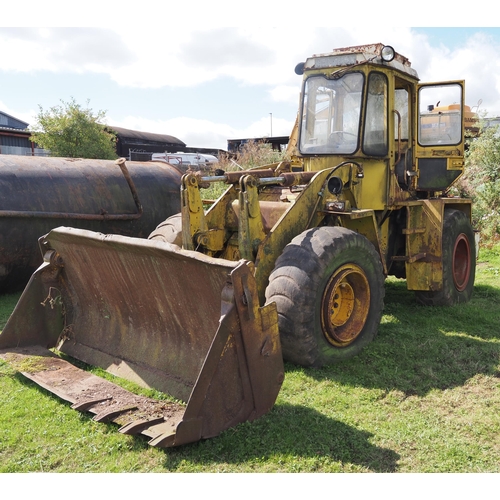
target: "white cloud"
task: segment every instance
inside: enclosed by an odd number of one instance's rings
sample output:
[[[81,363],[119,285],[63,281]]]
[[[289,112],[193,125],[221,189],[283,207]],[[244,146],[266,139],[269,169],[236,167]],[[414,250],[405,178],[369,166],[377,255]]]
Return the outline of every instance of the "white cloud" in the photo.
[[[270,94],[273,100],[277,102],[286,102],[296,104],[298,105],[300,93],[300,87],[296,85],[294,86],[283,85],[279,85],[270,90]]]
[[[180,59],[187,64],[202,70],[209,70],[220,67],[248,66],[257,68],[262,66],[275,63],[275,52],[260,39],[255,37],[253,30],[247,31],[232,27],[224,27],[200,31],[194,31],[184,44],[180,45]]]
[[[96,28],[59,28],[55,29],[43,28],[0,28],[0,47],[2,47],[2,69],[6,71],[27,72],[33,73],[37,71],[70,72],[81,73],[86,71],[99,73],[106,72],[112,73],[116,69],[133,63],[138,57],[127,48],[119,33],[111,30]]]
[[[133,29],[111,28],[0,28],[0,44],[9,49],[3,51],[2,70],[25,72],[41,71],[106,73],[120,85],[147,88],[158,88],[164,86],[193,86],[223,76],[229,76],[248,85],[270,85],[275,86],[293,84],[297,81],[293,69],[295,65],[314,53],[328,52],[335,47],[385,41],[379,38],[396,38],[405,42],[402,49],[413,41],[409,28],[391,29],[378,29],[371,30],[364,28],[327,28],[301,27],[300,37],[288,26],[269,28],[219,28],[191,29],[183,23],[168,23],[168,29],[156,29],[150,25],[136,24]]]
[[[274,102],[288,104],[297,108],[301,81],[293,71],[295,65],[313,54],[329,52],[335,47],[381,42],[393,45],[396,50],[409,58],[423,82],[451,79],[466,79],[467,104],[474,106],[482,98],[482,108],[493,114],[500,115],[500,78],[499,41],[481,35],[465,38],[456,48],[433,44],[428,37],[409,28],[396,28],[379,24],[349,27],[312,27],[298,19],[278,27],[213,27],[207,22],[204,28],[197,28],[202,24],[164,20],[152,13],[148,23],[131,21],[125,26],[109,22],[110,28],[0,28],[1,72],[32,75],[46,71],[68,74],[96,73],[107,75],[119,85],[143,89],[167,87],[196,87],[201,91],[204,83],[218,78],[231,77],[238,86],[259,86]],[[108,123],[128,128],[174,135],[191,146],[225,148],[229,138],[260,137],[270,134],[270,117],[253,118],[246,128],[237,128],[216,118],[208,121],[180,116],[162,121],[148,119],[146,109],[144,116],[131,116],[118,120],[112,120],[113,112],[108,113]],[[273,135],[288,135],[294,123],[279,116],[273,116]],[[0,109],[32,124],[36,111],[20,113],[0,102]]]
[[[471,106],[476,106],[481,99],[482,107],[494,114],[500,114],[500,62],[498,58],[500,47],[497,43],[481,33],[479,33],[467,39],[463,40],[463,44],[455,50],[451,50],[446,47],[433,48],[433,54],[420,76],[425,81],[438,81],[442,79],[449,79],[466,80],[466,102]]]

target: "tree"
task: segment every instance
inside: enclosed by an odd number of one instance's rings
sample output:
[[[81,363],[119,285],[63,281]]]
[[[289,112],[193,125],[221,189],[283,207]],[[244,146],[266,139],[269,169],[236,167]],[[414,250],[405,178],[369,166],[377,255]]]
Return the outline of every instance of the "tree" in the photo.
[[[31,130],[31,141],[37,143],[41,148],[49,150],[52,156],[80,158],[105,159],[116,159],[116,135],[108,131],[101,122],[105,117],[105,111],[98,111],[96,115],[88,106],[89,100],[85,108],[76,103],[74,97],[68,102],[61,101],[61,105],[53,106],[47,112],[40,106],[36,121]]]

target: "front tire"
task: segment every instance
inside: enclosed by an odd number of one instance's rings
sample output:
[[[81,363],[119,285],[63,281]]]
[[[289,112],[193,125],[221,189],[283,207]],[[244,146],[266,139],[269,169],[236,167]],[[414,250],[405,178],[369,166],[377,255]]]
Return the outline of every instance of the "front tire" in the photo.
[[[166,242],[177,246],[182,248],[182,217],[180,212],[168,218],[157,226],[157,228],[149,235],[148,239]]]
[[[342,227],[322,227],[308,230],[297,236],[286,246],[281,256],[277,259],[275,268],[271,274],[266,293],[266,302],[276,302],[278,311],[280,336],[284,358],[296,364],[319,367],[356,356],[376,335],[382,314],[384,293],[384,275],[379,255],[373,246],[364,236]]]
[[[467,215],[463,211],[445,208],[443,226],[442,256],[443,262],[443,278],[442,289],[438,291],[416,291],[417,301],[424,305],[441,306],[450,306],[469,301],[472,295],[475,277],[476,259],[476,253],[474,233]]]

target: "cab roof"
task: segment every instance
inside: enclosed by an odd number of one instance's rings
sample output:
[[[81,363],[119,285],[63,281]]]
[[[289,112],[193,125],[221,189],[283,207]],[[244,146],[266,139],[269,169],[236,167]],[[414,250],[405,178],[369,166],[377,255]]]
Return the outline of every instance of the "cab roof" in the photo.
[[[412,68],[409,60],[400,54],[396,53],[394,59],[389,62],[382,61],[381,52],[385,45],[380,43],[375,44],[363,45],[334,49],[331,53],[314,55],[306,60],[303,70],[326,69],[340,67],[347,67],[370,62],[371,63],[391,67],[408,75],[414,78],[419,79],[417,72]]]

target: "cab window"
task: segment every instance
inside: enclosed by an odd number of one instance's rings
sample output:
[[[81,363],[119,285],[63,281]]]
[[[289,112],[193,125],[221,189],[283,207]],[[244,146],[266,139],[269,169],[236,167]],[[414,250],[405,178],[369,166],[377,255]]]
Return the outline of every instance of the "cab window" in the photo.
[[[387,154],[388,150],[387,107],[388,109],[387,88],[387,78],[384,74],[372,72],[369,76],[366,109],[366,116],[363,143],[363,152],[368,155],[379,156],[383,156]]]
[[[360,125],[360,117],[363,92],[364,74],[357,72],[344,74],[334,79],[319,75],[308,78],[305,83],[301,122],[300,141],[300,152],[306,154],[353,154],[358,148],[358,141]]]
[[[418,138],[419,144],[424,146],[435,145],[452,145],[459,144],[462,139],[462,87],[458,84],[446,84],[442,85],[432,85],[424,86],[419,89],[419,117]]]

